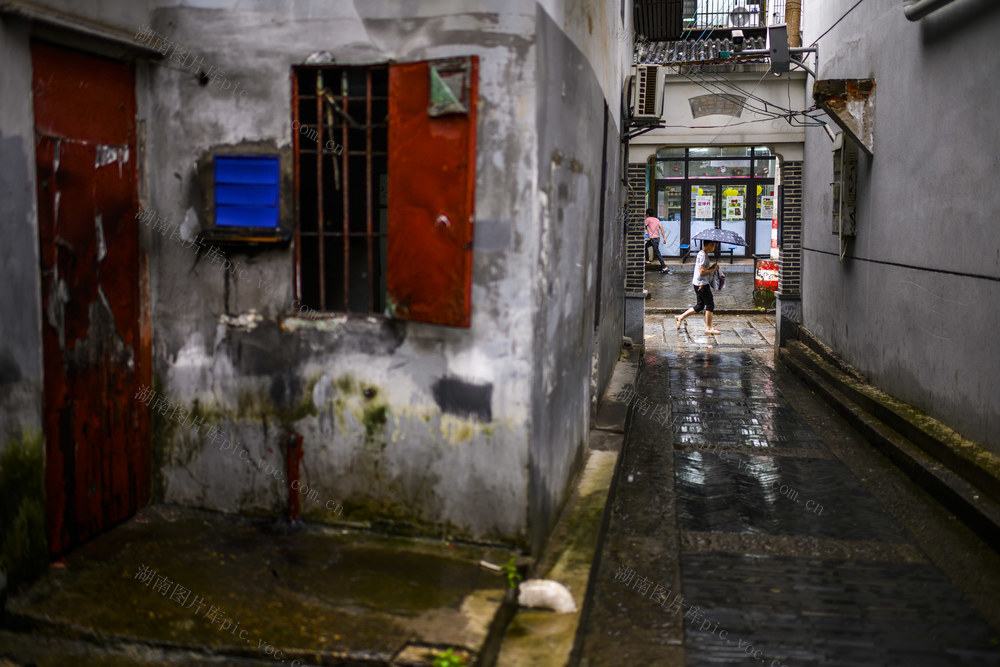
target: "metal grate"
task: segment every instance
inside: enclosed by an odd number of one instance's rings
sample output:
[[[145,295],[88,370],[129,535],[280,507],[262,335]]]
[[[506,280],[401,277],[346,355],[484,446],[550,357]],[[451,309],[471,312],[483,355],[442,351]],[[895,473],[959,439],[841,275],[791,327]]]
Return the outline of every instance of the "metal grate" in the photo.
[[[663,41],[681,39],[698,38],[697,30],[701,32],[719,29],[748,28],[762,28],[770,24],[783,22],[785,0],[635,0],[635,32],[651,41]],[[769,16],[769,9],[773,15]]]
[[[293,119],[298,223],[296,233],[297,293],[303,305],[319,310],[363,313],[384,312],[385,303],[388,155],[388,67],[299,67],[293,73]]]
[[[718,28],[747,28],[762,27],[766,25],[766,13],[763,0],[756,1],[752,0],[698,0],[694,14],[685,14],[682,27],[686,30],[702,30]]]

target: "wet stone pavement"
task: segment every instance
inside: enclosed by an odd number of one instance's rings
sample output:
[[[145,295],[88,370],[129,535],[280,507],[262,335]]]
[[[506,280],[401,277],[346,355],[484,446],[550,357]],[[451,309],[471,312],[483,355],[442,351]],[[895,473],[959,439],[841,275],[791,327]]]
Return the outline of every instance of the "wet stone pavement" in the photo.
[[[647,270],[645,277],[645,288],[649,295],[646,304],[647,317],[650,313],[681,313],[696,302],[696,296],[691,283],[693,275],[693,264],[689,262],[682,266],[678,265],[671,266],[675,274],[660,274],[658,265],[651,265],[655,270]],[[726,285],[724,289],[715,291],[713,295],[718,314],[728,311],[758,311],[753,299],[754,277],[751,264],[729,266],[724,261],[721,265],[726,276]]]
[[[672,316],[647,316],[647,344],[634,393],[630,424],[613,493],[610,519],[581,634],[580,665],[912,665],[1000,665],[1000,603],[993,595],[1000,580],[1000,559],[925,496],[787,373],[773,367],[773,318],[758,315],[716,319],[722,335],[705,337],[703,321],[689,320],[689,332],[675,330]]]

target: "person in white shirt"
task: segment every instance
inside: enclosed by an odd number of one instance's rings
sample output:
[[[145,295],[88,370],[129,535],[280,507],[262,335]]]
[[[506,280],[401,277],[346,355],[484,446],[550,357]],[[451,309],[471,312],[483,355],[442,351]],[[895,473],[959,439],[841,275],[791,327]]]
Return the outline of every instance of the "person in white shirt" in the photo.
[[[713,328],[712,323],[714,308],[714,300],[710,285],[710,274],[718,270],[718,263],[709,266],[708,255],[716,250],[716,242],[710,240],[704,244],[702,249],[698,252],[694,268],[692,283],[696,293],[696,305],[690,308],[681,315],[675,315],[676,326],[679,330],[681,324],[688,316],[705,310],[706,334],[720,334],[719,330]]]

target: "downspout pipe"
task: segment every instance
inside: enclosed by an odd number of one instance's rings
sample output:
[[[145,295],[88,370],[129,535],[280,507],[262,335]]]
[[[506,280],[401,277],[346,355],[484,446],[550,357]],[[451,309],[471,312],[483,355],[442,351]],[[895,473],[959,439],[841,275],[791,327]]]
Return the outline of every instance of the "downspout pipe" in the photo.
[[[286,471],[289,482],[288,518],[291,523],[295,523],[299,521],[300,509],[300,486],[300,464],[303,457],[303,437],[292,428],[288,433],[286,447]]]
[[[914,0],[904,6],[904,13],[907,19],[911,21],[917,21],[934,11],[951,3],[954,0]]]
[[[787,0],[785,16],[785,21],[787,26],[788,44],[790,48],[801,47],[800,36],[801,4],[801,0]]]

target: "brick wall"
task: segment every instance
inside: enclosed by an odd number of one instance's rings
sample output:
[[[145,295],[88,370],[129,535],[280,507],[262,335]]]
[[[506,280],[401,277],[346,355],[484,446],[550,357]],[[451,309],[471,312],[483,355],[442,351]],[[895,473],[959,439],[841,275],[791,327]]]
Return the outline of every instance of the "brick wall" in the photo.
[[[782,239],[782,248],[780,252],[780,268],[779,289],[781,296],[794,297],[801,297],[801,253],[802,231],[802,161],[787,161],[782,163],[781,177],[784,191]]]
[[[645,209],[647,205],[646,190],[646,166],[643,162],[638,164],[629,164],[627,174],[628,189],[627,208],[625,221],[626,227],[626,265],[625,288],[626,293],[635,293],[642,292],[644,288],[645,259],[644,254],[644,231]]]

